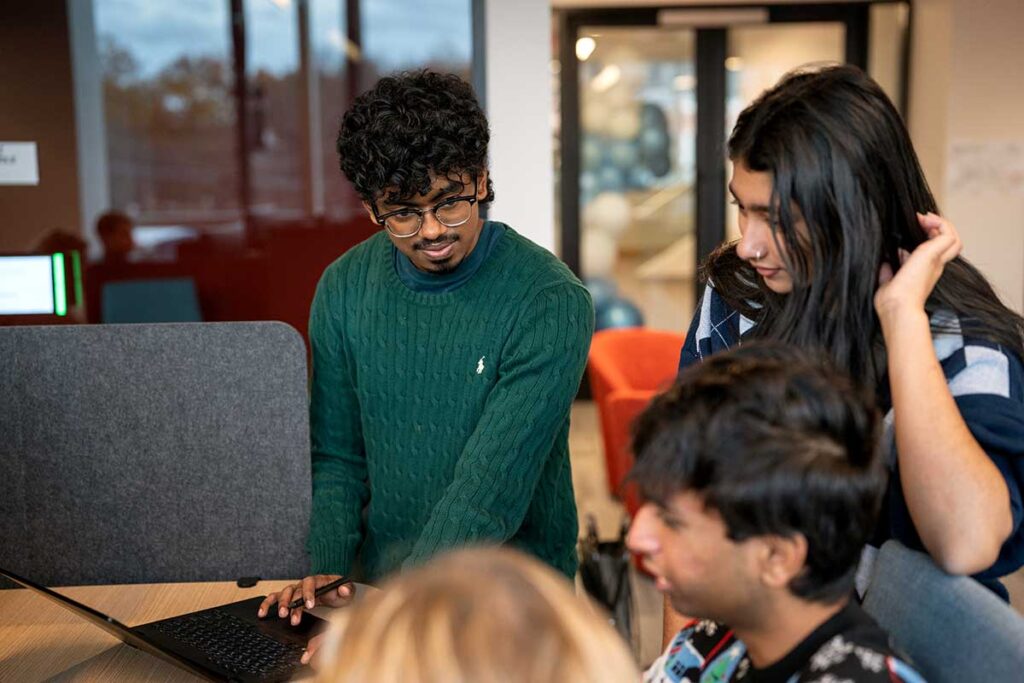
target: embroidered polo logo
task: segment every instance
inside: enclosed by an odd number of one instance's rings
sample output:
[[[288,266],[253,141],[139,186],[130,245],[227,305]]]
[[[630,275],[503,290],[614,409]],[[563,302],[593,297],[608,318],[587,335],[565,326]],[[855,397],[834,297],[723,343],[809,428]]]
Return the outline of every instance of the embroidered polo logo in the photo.
[[[476,369],[476,374],[483,374],[485,367],[484,362],[485,356],[482,356],[479,360]]]

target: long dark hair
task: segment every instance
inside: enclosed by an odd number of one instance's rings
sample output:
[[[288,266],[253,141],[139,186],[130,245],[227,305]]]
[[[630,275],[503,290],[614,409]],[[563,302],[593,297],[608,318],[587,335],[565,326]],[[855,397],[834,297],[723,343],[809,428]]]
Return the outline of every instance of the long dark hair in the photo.
[[[795,283],[789,295],[779,295],[765,287],[752,267],[737,256],[735,244],[724,245],[709,257],[702,271],[726,302],[757,323],[753,335],[826,350],[840,367],[865,386],[874,387],[884,366],[878,319],[872,306],[880,265],[885,262],[898,269],[898,249],[912,250],[927,238],[914,212],[938,212],[902,118],[880,87],[858,68],[844,65],[790,73],[741,113],[728,143],[729,156],[753,170],[772,174],[775,239],[787,245],[786,265]],[[1020,357],[1024,348],[1024,320],[1001,303],[988,282],[971,263],[959,257],[948,264],[925,306],[928,313],[945,308],[958,314],[964,333],[999,344]],[[796,232],[792,205],[798,206],[808,230],[803,237]]]

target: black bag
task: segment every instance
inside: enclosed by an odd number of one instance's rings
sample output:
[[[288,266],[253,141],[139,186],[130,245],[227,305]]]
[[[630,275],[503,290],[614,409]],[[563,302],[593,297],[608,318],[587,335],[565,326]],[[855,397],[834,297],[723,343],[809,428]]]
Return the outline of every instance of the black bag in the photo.
[[[632,596],[629,571],[631,556],[625,542],[629,524],[625,519],[618,540],[602,542],[598,540],[596,521],[592,514],[587,516],[587,536],[580,541],[580,574],[583,586],[588,594],[607,609],[611,616],[611,623],[628,643],[632,643]]]

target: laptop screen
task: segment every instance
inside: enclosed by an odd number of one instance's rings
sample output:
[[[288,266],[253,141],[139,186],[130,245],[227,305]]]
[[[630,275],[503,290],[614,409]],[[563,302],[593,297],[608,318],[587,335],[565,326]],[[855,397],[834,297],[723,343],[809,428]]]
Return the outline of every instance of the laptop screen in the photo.
[[[63,253],[50,255],[0,255],[0,315],[66,315],[67,309],[64,257]]]

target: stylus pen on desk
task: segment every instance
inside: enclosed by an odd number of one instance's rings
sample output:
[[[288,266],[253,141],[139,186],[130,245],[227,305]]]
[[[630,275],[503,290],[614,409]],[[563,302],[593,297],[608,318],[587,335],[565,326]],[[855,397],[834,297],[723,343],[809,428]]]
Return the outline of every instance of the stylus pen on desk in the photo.
[[[319,597],[347,583],[351,583],[351,579],[344,576],[316,589],[314,593],[315,597]],[[300,597],[292,601],[288,606],[289,609],[295,609],[300,607],[304,604],[305,599]]]

